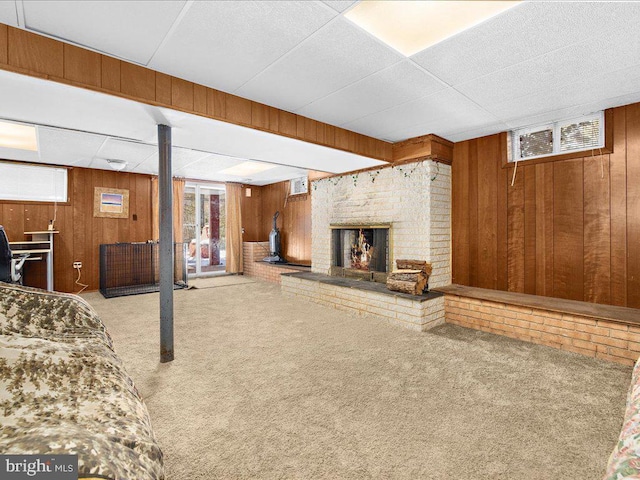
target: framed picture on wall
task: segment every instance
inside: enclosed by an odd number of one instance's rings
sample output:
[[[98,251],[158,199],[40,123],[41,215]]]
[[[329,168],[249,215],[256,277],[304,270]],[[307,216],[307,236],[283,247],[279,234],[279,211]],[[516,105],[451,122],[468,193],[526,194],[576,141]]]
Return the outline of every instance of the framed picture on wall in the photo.
[[[115,218],[129,218],[129,190],[109,188],[99,187],[95,187],[94,194],[94,217]]]

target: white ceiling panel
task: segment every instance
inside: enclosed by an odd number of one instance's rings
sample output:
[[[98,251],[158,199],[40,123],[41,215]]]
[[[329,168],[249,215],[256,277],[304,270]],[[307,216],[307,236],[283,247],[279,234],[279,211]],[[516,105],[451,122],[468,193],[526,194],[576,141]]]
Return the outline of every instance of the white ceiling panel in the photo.
[[[341,125],[373,113],[413,100],[423,97],[444,89],[445,85],[408,60],[405,60],[365,78],[319,100],[315,101],[299,110],[296,113],[335,125]]]
[[[556,88],[546,92],[540,92],[496,105],[489,108],[494,114],[508,122],[513,122],[519,118],[535,116],[566,108],[591,104],[597,97],[603,102],[621,96],[635,93],[640,94],[640,64],[625,69],[609,71],[603,70],[598,74],[584,76],[580,81],[564,85],[560,85]],[[584,115],[591,111],[583,111]]]
[[[484,110],[452,88],[448,88],[429,96],[397,106],[387,110],[370,115],[346,124],[345,128],[357,131],[374,131],[379,135],[391,141],[398,141],[432,132],[441,136],[444,129],[448,132],[454,129],[460,132],[480,127],[484,124],[493,124],[497,121],[496,117]],[[424,127],[428,130],[419,130]],[[413,134],[417,131],[423,133]]]
[[[306,170],[293,167],[283,166],[275,166],[274,168],[249,176],[252,178],[241,177],[218,173],[219,171],[245,161],[217,156],[211,156],[190,165],[175,173],[188,179],[189,178],[222,182],[226,181],[239,182],[255,185],[265,185],[306,175]]]
[[[173,175],[184,176],[182,170],[190,165],[210,156],[210,153],[173,146],[172,150],[171,159]],[[139,167],[139,170],[145,170],[145,172],[157,173],[159,159],[157,146],[153,146],[154,153],[144,160],[144,163],[138,163],[134,168],[134,170]]]
[[[564,93],[563,86],[575,81],[597,75],[601,72],[614,71],[621,67],[640,63],[640,36],[629,38],[624,34],[611,32],[605,36],[565,47],[455,87],[460,91],[482,105],[490,108],[492,104],[510,101],[538,92],[542,94]],[[597,90],[590,93],[595,96],[601,94]]]
[[[505,122],[510,129],[512,129],[554,121],[563,119],[567,119],[610,108],[640,102],[640,91],[635,92],[602,100],[593,101],[582,105],[572,106],[554,110],[550,110],[540,114],[526,117],[521,116]]]
[[[235,90],[336,16],[336,12],[317,2],[269,1],[217,1],[213,2],[195,2],[154,57],[149,66],[156,69],[225,91]]]
[[[338,12],[342,13],[357,2],[353,0],[321,0],[326,4]]]
[[[43,127],[38,127],[38,135],[41,161],[48,163],[68,165],[75,165],[81,162],[90,162],[105,141],[105,137],[98,135],[93,135],[85,133],[66,130]]]
[[[397,62],[404,57],[381,43],[340,16],[327,25],[313,36],[237,90],[236,94],[270,105],[274,105],[286,110],[294,111],[318,99],[347,86]]]
[[[16,27],[18,24],[18,20],[15,2],[6,0],[4,1],[0,1],[0,23],[2,23]]]
[[[523,2],[522,4],[475,27],[448,39],[412,57],[415,61],[450,85],[457,85],[566,46],[599,36],[608,31],[614,31],[630,24],[640,8],[640,4],[633,2]]]
[[[150,145],[112,138],[108,138],[100,150],[95,155],[101,159],[107,159],[122,160],[128,162],[133,166],[142,162],[157,152],[157,147]]]
[[[456,130],[456,133],[452,133],[444,132],[442,136],[450,141],[455,142],[476,138],[503,132],[509,129],[508,125],[502,122],[498,122],[498,123],[487,125],[477,128],[460,132]]]
[[[86,46],[115,56],[142,64],[147,64],[187,2],[168,0],[154,1],[150,0],[121,2],[115,1],[48,1],[31,0],[23,2],[26,28],[48,34],[70,42]]]

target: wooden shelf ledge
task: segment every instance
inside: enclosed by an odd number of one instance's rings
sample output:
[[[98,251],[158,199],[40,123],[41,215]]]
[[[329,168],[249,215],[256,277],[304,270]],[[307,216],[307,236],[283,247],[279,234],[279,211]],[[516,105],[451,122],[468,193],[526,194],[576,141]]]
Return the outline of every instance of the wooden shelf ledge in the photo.
[[[464,297],[537,309],[610,321],[629,325],[640,326],[640,309],[631,308],[555,298],[519,293],[494,290],[452,284],[452,285],[432,289],[447,295],[453,295]]]

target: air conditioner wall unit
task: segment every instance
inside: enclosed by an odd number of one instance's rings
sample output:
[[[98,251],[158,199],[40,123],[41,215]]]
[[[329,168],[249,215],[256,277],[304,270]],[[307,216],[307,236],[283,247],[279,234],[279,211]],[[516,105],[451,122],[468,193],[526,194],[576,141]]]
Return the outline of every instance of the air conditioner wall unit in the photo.
[[[307,175],[302,177],[298,177],[290,180],[290,195],[295,195],[308,194],[308,179]]]

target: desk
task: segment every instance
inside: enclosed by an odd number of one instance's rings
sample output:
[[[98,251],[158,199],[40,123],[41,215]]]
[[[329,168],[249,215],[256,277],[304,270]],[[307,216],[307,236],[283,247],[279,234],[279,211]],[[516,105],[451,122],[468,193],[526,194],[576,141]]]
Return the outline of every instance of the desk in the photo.
[[[42,255],[46,255],[47,273],[47,291],[54,291],[54,265],[53,261],[54,247],[54,235],[60,231],[46,230],[44,231],[24,232],[25,235],[31,236],[31,241],[24,241],[10,242],[12,252],[16,254]]]

